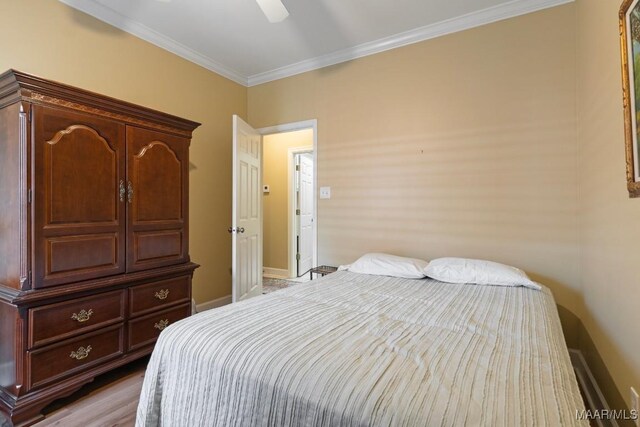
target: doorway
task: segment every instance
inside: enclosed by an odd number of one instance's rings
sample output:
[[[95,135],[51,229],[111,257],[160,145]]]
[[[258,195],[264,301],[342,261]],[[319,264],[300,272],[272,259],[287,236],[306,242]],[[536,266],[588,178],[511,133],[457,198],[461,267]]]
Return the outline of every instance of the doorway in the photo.
[[[316,176],[317,170],[316,151],[317,137],[315,120],[293,123],[258,130],[263,136],[263,165],[262,172],[263,206],[263,272],[265,277],[288,279],[302,276],[311,268],[317,264],[317,235]]]

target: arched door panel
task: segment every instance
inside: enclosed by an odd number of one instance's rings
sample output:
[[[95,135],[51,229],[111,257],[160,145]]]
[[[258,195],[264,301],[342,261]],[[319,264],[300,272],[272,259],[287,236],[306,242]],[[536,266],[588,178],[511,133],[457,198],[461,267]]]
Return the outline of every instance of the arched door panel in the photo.
[[[34,202],[38,208],[34,210],[34,288],[43,287],[117,274],[125,271],[125,206],[121,191],[125,179],[124,150],[125,126],[80,113],[38,106],[34,106],[34,183]]]
[[[135,127],[127,127],[127,153],[128,181],[127,185],[128,217],[127,271],[136,271],[184,262],[188,261],[188,242],[187,238],[188,214],[187,194],[188,190],[188,149],[189,143],[187,139]]]

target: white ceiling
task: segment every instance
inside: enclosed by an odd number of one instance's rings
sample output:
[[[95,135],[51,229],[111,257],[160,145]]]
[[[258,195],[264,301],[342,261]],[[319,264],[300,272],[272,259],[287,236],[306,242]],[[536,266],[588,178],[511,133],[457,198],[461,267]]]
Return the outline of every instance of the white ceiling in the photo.
[[[281,23],[269,24],[255,0],[173,0],[169,2],[154,0],[59,0],[64,3],[135,35],[244,85],[250,86],[454,32],[569,2],[574,0],[282,0],[291,15]]]

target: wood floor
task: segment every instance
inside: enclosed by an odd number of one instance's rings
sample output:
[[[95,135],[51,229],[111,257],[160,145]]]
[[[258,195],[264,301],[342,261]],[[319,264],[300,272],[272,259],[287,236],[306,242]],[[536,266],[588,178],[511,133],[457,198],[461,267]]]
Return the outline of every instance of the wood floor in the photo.
[[[43,411],[46,418],[42,421],[34,425],[34,427],[54,426],[67,427],[127,427],[134,426],[137,406],[146,366],[149,361],[147,357],[99,377],[69,397],[54,402]],[[3,425],[1,417],[0,418],[0,426]]]

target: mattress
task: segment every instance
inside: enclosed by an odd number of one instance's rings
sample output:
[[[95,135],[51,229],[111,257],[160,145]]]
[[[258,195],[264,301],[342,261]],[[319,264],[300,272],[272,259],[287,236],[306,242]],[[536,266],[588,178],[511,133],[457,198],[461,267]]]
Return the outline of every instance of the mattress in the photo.
[[[562,333],[554,298],[547,287],[539,291],[526,288],[448,284],[429,279],[418,280],[366,275],[341,270],[317,280],[202,313],[176,323],[162,331],[148,365],[137,413],[136,426],[461,426],[588,425],[575,419],[577,411],[584,408]]]

